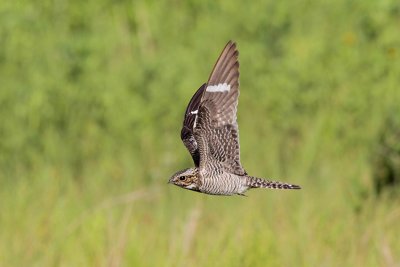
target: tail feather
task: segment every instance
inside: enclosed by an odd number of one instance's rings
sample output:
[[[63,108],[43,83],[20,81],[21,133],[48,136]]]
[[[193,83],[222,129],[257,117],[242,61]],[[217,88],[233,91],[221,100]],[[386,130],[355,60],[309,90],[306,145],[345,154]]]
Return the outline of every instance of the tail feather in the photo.
[[[262,188],[281,189],[301,189],[301,187],[297,185],[294,185],[282,182],[276,181],[271,181],[256,177],[248,176],[249,180],[249,187],[252,188]]]

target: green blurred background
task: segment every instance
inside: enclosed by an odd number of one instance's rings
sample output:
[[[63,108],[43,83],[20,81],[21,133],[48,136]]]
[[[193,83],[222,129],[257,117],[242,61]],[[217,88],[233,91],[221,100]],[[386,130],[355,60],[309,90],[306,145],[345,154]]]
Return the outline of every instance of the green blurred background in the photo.
[[[400,202],[398,189],[381,190],[376,194],[374,174],[379,172],[375,159],[384,136],[393,136],[390,149],[400,151],[396,125],[389,130],[387,120],[396,120],[400,113],[400,2],[396,0],[318,1],[297,0],[289,1],[176,0],[172,1],[78,1],[0,1],[0,266],[400,266]],[[238,116],[241,144],[241,162],[250,174],[302,185],[302,191],[255,190],[248,192],[249,197],[218,197],[199,194],[166,185],[167,180],[176,171],[193,164],[179,137],[184,109],[192,94],[207,78],[221,50],[229,39],[236,41],[240,50],[241,88]],[[389,153],[382,152],[381,163]]]

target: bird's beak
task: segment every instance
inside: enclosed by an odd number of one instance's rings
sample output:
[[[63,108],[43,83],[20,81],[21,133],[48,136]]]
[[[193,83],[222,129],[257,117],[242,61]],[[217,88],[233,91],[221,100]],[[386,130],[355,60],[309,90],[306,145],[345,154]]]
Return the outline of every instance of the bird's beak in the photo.
[[[170,178],[168,182],[167,183],[167,184],[171,184],[172,182],[172,178]]]

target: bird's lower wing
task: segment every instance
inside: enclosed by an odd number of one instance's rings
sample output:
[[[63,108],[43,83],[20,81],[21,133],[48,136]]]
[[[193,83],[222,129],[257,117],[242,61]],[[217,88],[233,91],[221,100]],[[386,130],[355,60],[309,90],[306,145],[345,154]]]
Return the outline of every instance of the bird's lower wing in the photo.
[[[205,170],[208,172],[221,172],[223,171],[240,175],[245,175],[246,173],[240,163],[240,154],[238,130],[237,124],[225,124],[217,127],[212,121],[212,115],[216,107],[212,100],[207,100],[200,104],[196,127],[194,133],[198,144],[200,156],[200,170]]]

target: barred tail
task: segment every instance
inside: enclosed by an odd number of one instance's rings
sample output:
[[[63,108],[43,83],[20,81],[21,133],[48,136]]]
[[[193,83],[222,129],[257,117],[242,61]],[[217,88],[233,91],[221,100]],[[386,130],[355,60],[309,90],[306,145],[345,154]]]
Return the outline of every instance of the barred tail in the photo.
[[[271,181],[256,177],[248,176],[248,184],[250,188],[262,188],[281,189],[301,189],[301,187],[297,185],[294,185],[282,182],[276,181]]]

